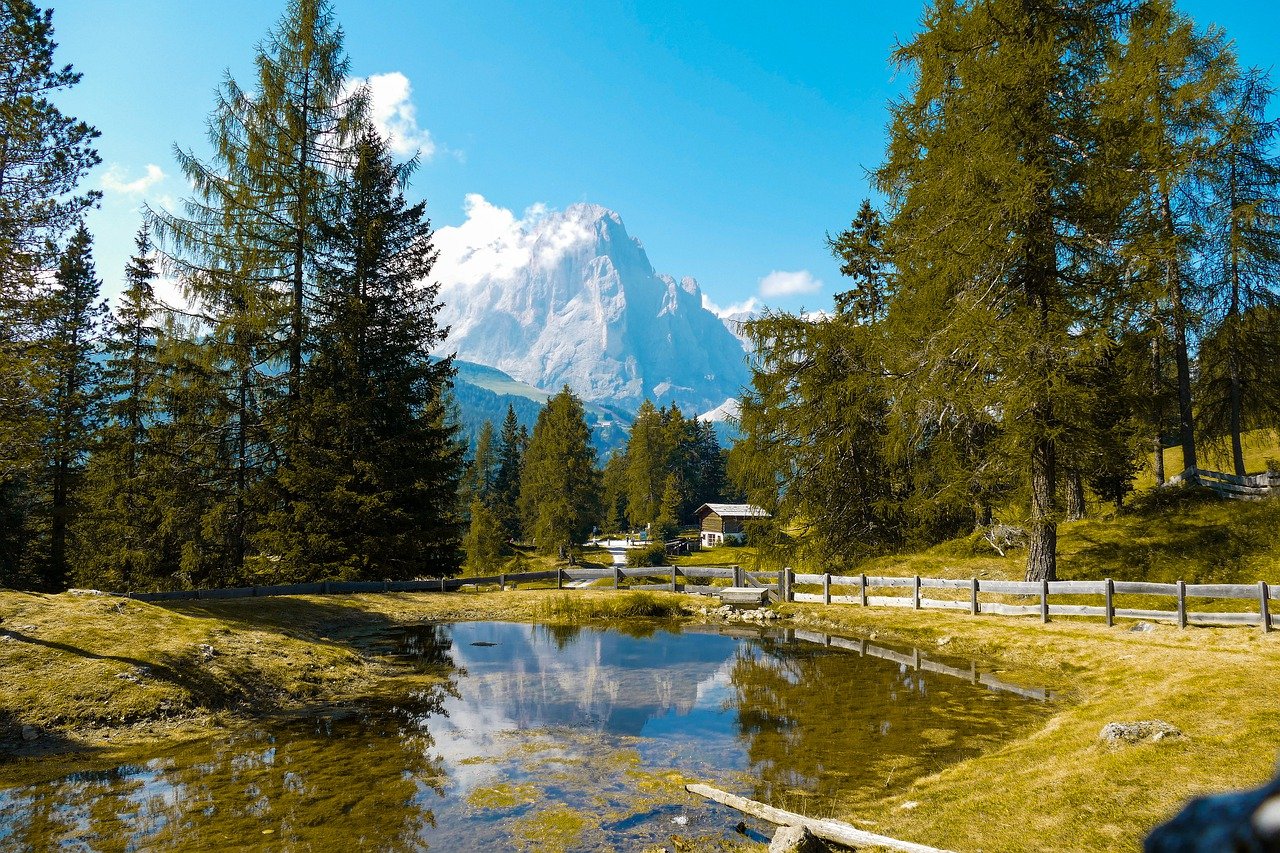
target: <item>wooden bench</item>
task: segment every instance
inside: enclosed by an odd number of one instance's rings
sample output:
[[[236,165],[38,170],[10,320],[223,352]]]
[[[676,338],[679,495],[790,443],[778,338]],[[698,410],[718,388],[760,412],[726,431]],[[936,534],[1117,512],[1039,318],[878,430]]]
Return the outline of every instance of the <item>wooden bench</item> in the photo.
[[[719,590],[718,595],[721,603],[737,606],[754,606],[758,607],[766,603],[769,591],[765,588],[753,587],[727,587]]]

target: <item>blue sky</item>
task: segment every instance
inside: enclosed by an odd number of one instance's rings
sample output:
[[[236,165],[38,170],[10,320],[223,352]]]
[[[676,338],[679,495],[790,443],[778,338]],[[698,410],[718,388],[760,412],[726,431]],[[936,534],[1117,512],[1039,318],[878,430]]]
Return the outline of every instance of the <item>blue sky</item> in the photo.
[[[911,38],[922,10],[919,2],[772,3],[672,2],[461,0],[334,0],[356,76],[376,75],[386,105],[398,107],[406,144],[426,153],[411,194],[426,198],[436,227],[461,225],[471,193],[519,216],[528,208],[591,201],[617,210],[632,235],[642,240],[657,271],[698,278],[706,295],[721,307],[759,297],[780,309],[825,308],[842,285],[823,238],[846,225],[869,189],[866,173],[882,156],[888,102],[907,80],[888,63],[895,40]],[[59,55],[85,75],[82,84],[59,98],[64,110],[100,128],[103,163],[89,179],[107,195],[89,224],[97,239],[98,268],[110,294],[118,289],[143,200],[173,205],[186,191],[171,154],[173,145],[206,151],[204,123],[224,71],[248,84],[254,46],[278,19],[284,0],[191,3],[168,0],[63,0],[54,6]],[[1202,24],[1213,20],[1226,28],[1245,65],[1280,65],[1280,34],[1273,0],[1184,0],[1180,7]]]

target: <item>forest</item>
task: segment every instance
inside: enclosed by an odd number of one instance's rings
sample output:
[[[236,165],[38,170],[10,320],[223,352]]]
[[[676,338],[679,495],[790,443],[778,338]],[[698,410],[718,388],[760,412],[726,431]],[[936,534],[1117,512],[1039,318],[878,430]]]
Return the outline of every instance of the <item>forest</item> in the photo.
[[[891,105],[884,158],[848,228],[826,238],[847,279],[831,311],[803,315],[771,312],[749,323],[755,379],[742,398],[741,440],[726,452],[709,423],[645,402],[624,452],[597,459],[579,400],[567,387],[549,401],[530,434],[510,416],[466,447],[450,391],[451,360],[429,357],[448,342],[431,273],[437,254],[425,205],[404,195],[417,161],[397,162],[372,123],[367,89],[352,86],[341,29],[328,2],[293,0],[257,49],[252,80],[223,79],[206,120],[208,156],[175,146],[191,194],[173,209],[146,208],[118,303],[105,303],[84,216],[100,195],[81,186],[99,161],[92,124],[60,112],[55,98],[81,79],[55,55],[53,10],[18,0],[0,6],[0,586],[140,590],[332,579],[435,577],[483,567],[522,541],[563,556],[598,529],[645,528],[669,538],[708,500],[749,500],[773,514],[752,536],[763,552],[842,566],[1010,522],[1027,530],[1027,579],[1055,578],[1057,525],[1102,504],[1123,505],[1145,460],[1155,458],[1158,483],[1178,474],[1191,483],[1211,451],[1245,474],[1241,434],[1280,425],[1280,174],[1268,71],[1239,67],[1226,32],[1197,26],[1169,0],[930,2],[918,33],[894,51],[910,90]],[[187,302],[168,306],[155,295],[159,277],[177,282]],[[1161,448],[1181,447],[1182,470],[1164,471]]]

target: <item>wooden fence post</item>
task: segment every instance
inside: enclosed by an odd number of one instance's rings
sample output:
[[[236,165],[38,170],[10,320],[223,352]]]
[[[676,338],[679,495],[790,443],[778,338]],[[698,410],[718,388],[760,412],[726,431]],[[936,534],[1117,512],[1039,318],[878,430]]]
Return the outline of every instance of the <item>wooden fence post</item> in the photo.
[[[441,593],[446,592],[446,585],[445,587],[446,582],[443,576],[440,579],[440,589]]]
[[[615,565],[613,568],[613,589],[617,591],[620,587],[620,582],[621,570]]]
[[[823,601],[824,605],[830,605],[831,601],[830,583],[831,577],[830,572],[824,573],[823,580]]]
[[[506,585],[506,577],[505,573],[500,573],[499,578],[500,591],[505,591]]]
[[[673,593],[678,591],[677,582],[677,567],[672,565],[671,570],[671,585]]]
[[[865,607],[868,606],[867,585],[867,578],[865,574],[860,574],[860,591],[861,605]]]
[[[1114,619],[1115,611],[1113,599],[1114,595],[1114,581],[1110,578],[1105,578],[1105,600],[1106,622],[1108,627],[1114,626]]]
[[[972,615],[977,615],[979,611],[978,592],[979,594],[979,582],[977,578],[973,578],[971,581],[970,610]]]
[[[1050,620],[1049,609],[1049,581],[1046,579],[1042,579],[1041,594],[1041,608],[1042,622],[1047,624]]]
[[[563,569],[558,566],[556,570],[557,589],[563,589]]]
[[[743,587],[745,583],[740,565],[732,565],[733,573],[733,586],[738,587]]]
[[[785,592],[784,601],[789,602],[794,601],[794,593],[793,589],[794,577],[794,573],[790,567],[784,567],[783,574],[785,581]]]
[[[921,577],[915,574],[914,579],[913,604],[913,608],[917,610],[921,609]]]
[[[1269,608],[1269,585],[1264,581],[1259,581],[1260,611],[1262,629],[1265,634],[1271,632],[1271,626]]]
[[[1185,629],[1187,625],[1186,590],[1186,583],[1180,579],[1177,583],[1177,592],[1178,622],[1180,629]]]

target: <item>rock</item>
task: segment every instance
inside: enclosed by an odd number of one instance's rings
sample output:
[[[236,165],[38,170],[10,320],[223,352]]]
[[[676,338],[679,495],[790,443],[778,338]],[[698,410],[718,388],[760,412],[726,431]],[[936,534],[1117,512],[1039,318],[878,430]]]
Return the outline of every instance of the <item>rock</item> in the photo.
[[[945,636],[938,639],[937,644],[939,648],[943,647],[949,644],[953,639],[949,636]]]
[[[1150,632],[1155,630],[1155,626],[1151,623],[1140,621],[1128,629],[1131,632]]]
[[[216,649],[210,645],[206,644],[200,644],[198,648],[201,656],[204,661],[210,661],[218,654]]]
[[[37,740],[39,736],[39,732],[35,727],[28,725],[24,725],[21,730],[21,735],[23,740],[28,742]]]
[[[1244,853],[1263,853],[1280,851],[1280,776],[1263,787],[1248,791],[1198,798],[1189,802],[1179,814],[1150,833],[1144,844],[1145,853],[1216,853],[1220,851],[1240,851]]]
[[[825,853],[827,847],[804,827],[794,826],[783,826],[777,830],[768,848],[768,853]]]
[[[1100,733],[1100,740],[1110,745],[1135,744],[1146,741],[1157,742],[1168,738],[1184,736],[1181,731],[1167,722],[1160,720],[1149,720],[1129,723],[1111,722],[1104,726]]]

